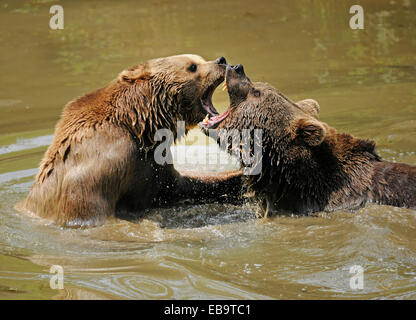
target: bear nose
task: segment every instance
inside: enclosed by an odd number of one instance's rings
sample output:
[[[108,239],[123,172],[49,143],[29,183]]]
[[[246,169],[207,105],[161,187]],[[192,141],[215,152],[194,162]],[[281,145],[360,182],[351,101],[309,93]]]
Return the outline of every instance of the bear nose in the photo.
[[[225,58],[224,57],[220,57],[218,58],[217,58],[215,62],[217,63],[215,64],[227,64],[227,62]]]
[[[241,75],[245,75],[243,66],[241,64],[237,64],[239,65],[234,66],[234,70],[239,74]]]

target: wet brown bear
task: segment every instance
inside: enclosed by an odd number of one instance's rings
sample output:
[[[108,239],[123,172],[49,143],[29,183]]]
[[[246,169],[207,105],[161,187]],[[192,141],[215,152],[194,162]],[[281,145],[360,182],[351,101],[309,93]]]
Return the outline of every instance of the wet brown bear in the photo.
[[[262,129],[262,160],[259,156],[258,163],[262,165],[260,174],[246,177],[247,186],[254,194],[266,216],[269,211],[305,214],[321,211],[332,211],[340,209],[356,209],[368,203],[376,203],[411,208],[416,208],[416,167],[405,164],[385,162],[376,154],[374,141],[356,138],[348,134],[340,133],[319,120],[319,106],[315,100],[306,100],[296,104],[291,101],[276,89],[265,83],[253,83],[246,77],[242,66],[227,67],[226,82],[230,99],[230,107],[225,113],[202,123],[205,133],[215,127],[218,141],[228,132],[233,129]],[[243,151],[242,145],[233,146],[230,140],[224,145],[229,151],[237,149]],[[248,150],[253,153],[254,148],[251,144]]]
[[[223,81],[226,63],[223,57],[208,62],[196,55],[181,55],[151,60],[123,72],[107,86],[73,101],[66,106],[62,116],[56,127],[54,139],[42,160],[38,174],[27,198],[16,206],[18,210],[30,212],[68,226],[96,225],[115,213],[136,213],[149,207],[163,205],[186,197],[195,198],[217,198],[226,193],[232,193],[240,179],[237,172],[189,177],[181,176],[171,164],[159,165],[154,158],[154,152],[157,144],[154,138],[157,129],[170,129],[177,138],[177,120],[185,121],[186,131],[203,119],[207,113],[214,115],[218,114],[212,104],[211,97],[216,87]]]

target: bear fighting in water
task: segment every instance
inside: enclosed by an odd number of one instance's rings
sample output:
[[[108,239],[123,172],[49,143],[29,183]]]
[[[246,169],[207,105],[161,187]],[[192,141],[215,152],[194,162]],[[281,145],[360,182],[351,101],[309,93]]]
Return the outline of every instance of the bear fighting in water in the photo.
[[[270,212],[283,213],[308,214],[320,211],[329,212],[342,209],[354,210],[363,206],[367,203],[375,203],[416,209],[416,166],[399,163],[393,163],[382,160],[376,152],[374,142],[366,139],[360,139],[345,133],[340,133],[319,120],[319,104],[311,98],[295,104],[273,87],[266,83],[253,82],[245,75],[242,65],[232,67],[227,65],[226,84],[230,100],[230,107],[221,115],[213,117],[199,124],[205,133],[215,138],[219,142],[226,139],[226,143],[220,143],[220,147],[234,154],[248,150],[253,153],[253,145],[245,149],[243,144],[233,145],[229,133],[240,134],[243,129],[260,129],[262,133],[262,155],[256,159],[261,167],[261,174],[245,175],[245,185],[257,201],[264,217]]]
[[[150,60],[121,73],[119,77],[106,86],[69,103],[56,127],[53,141],[44,156],[34,183],[26,199],[16,206],[17,210],[34,214],[66,226],[90,226],[102,223],[105,218],[118,213],[135,215],[147,208],[165,205],[186,198],[201,200],[232,198],[238,194],[241,183],[240,172],[232,172],[184,176],[175,170],[172,164],[159,165],[154,158],[154,151],[156,147],[155,134],[158,129],[169,129],[177,139],[177,121],[185,121],[186,131],[197,125],[207,113],[213,116],[218,114],[212,104],[211,98],[215,89],[224,79],[226,61],[223,57],[208,62],[196,55],[180,55]]]

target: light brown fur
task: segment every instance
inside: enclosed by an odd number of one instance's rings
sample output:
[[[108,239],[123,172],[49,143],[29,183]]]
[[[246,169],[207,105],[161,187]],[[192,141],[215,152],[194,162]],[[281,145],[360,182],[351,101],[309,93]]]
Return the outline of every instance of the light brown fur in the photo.
[[[154,137],[157,130],[162,128],[171,130],[177,138],[177,120],[185,121],[187,130],[193,127],[204,118],[206,112],[201,107],[200,97],[211,86],[216,86],[222,81],[225,67],[213,61],[207,62],[199,56],[191,55],[182,55],[151,60],[122,72],[118,78],[106,86],[71,102],[65,108],[63,114],[55,129],[55,136],[40,165],[39,171],[27,198],[17,206],[18,210],[34,213],[42,217],[53,220],[62,225],[73,226],[95,225],[116,213],[137,215],[144,209],[169,203],[182,197],[207,198],[215,198],[228,191],[229,183],[239,184],[239,172],[229,174],[229,179],[198,179],[183,177],[170,165],[159,165],[154,161],[153,155],[156,144]],[[197,64],[197,72],[188,71],[191,64]]]

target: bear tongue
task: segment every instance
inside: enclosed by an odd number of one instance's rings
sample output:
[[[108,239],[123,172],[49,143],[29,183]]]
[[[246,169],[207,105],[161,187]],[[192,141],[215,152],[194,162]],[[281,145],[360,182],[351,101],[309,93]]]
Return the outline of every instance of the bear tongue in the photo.
[[[209,115],[204,119],[203,124],[208,127],[210,128],[214,128],[229,115],[230,111],[229,107],[225,112],[219,115],[215,116],[209,118]]]

